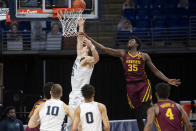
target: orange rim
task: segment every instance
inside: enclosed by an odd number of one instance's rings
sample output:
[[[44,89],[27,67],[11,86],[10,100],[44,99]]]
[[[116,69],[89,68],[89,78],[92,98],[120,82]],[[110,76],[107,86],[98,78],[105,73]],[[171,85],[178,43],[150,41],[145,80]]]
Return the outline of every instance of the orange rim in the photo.
[[[62,13],[71,13],[73,12],[78,13],[76,12],[80,13],[83,12],[84,9],[82,8],[53,8],[53,17],[56,18],[57,18],[57,12],[62,11]]]

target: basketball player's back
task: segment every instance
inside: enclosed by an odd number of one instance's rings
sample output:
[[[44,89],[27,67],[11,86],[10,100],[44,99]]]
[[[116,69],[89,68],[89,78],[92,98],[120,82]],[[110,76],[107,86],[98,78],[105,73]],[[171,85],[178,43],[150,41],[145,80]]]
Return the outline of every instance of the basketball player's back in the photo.
[[[158,130],[175,131],[175,130],[178,131],[183,131],[182,124],[182,115],[175,102],[168,100],[170,101],[161,101],[157,103],[157,104],[159,108],[159,112],[157,116],[156,114],[155,122],[156,126],[157,126]]]
[[[98,103],[93,101],[92,102],[86,103],[82,103],[80,106],[80,117],[82,125],[82,131],[102,131],[102,120],[101,115],[98,105]]]
[[[66,116],[63,105],[64,104],[61,100],[53,99],[49,99],[51,100],[47,100],[44,105],[42,109],[41,109],[39,113],[40,119],[40,131],[48,130],[61,131],[62,125],[64,120],[65,114]]]

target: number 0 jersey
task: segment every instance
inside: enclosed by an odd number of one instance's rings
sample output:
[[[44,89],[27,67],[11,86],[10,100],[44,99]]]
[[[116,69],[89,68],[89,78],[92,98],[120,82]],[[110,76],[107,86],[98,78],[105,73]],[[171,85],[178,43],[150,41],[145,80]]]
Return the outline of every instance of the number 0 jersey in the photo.
[[[98,107],[98,103],[93,101],[94,102],[86,103],[82,103],[80,106],[80,118],[82,125],[82,131],[102,131],[102,123],[101,114]]]
[[[64,103],[60,100],[54,99],[49,99],[51,100],[47,100],[44,104],[43,108],[41,109],[39,113],[40,119],[40,131],[46,131],[44,130],[51,131],[61,131],[62,125],[66,114],[65,113],[64,106],[63,108]]]
[[[162,102],[158,102],[157,104],[159,107],[159,113],[156,117],[155,119],[155,123],[157,127],[158,131],[183,131],[182,126],[183,122],[182,124],[182,115],[177,106],[176,107],[176,103],[172,101],[160,101]]]
[[[141,52],[137,52],[139,53],[135,56],[134,56],[129,52],[128,52],[124,55],[123,60],[123,66],[125,73],[127,83],[128,82],[134,82],[143,80],[147,79],[147,77],[145,71],[145,63],[143,59],[142,58],[142,54]]]

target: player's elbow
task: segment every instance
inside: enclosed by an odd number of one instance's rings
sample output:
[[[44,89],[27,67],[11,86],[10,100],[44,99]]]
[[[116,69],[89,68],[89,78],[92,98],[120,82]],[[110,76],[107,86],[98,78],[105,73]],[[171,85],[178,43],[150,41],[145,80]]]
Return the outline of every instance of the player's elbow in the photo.
[[[189,122],[186,126],[186,130],[189,131],[193,131],[192,124]]]
[[[77,129],[76,128],[72,128],[72,130],[70,131],[77,131]]]
[[[71,130],[72,131],[77,131],[77,127],[75,126],[73,126]]]
[[[37,127],[33,125],[35,124],[29,123],[28,122],[28,127],[30,128],[34,128]]]
[[[107,123],[104,127],[104,131],[110,131],[110,125],[108,124]]]
[[[144,130],[145,131],[151,131],[152,127],[153,127],[153,123],[146,123]]]
[[[98,55],[95,59],[96,63],[99,61],[99,57]]]

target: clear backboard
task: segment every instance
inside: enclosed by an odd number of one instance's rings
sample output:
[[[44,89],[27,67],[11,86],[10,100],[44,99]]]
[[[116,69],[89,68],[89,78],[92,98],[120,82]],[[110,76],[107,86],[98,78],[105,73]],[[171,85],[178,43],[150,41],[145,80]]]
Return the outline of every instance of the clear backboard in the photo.
[[[71,8],[74,0],[10,0],[10,11],[11,19],[20,20],[26,20],[47,19],[53,19],[53,8]],[[86,4],[86,8],[84,11],[82,16],[87,19],[99,19],[100,15],[100,0],[85,0]]]

